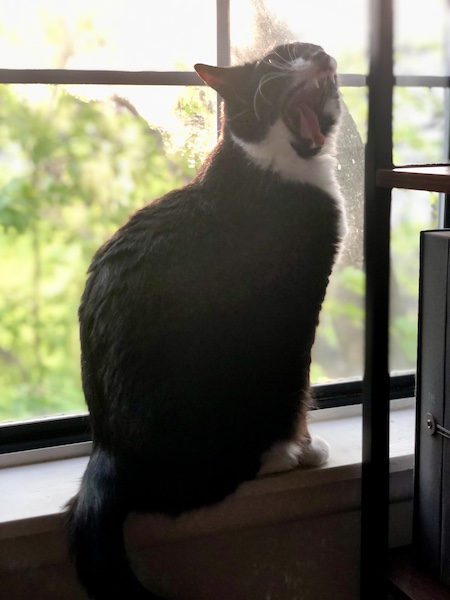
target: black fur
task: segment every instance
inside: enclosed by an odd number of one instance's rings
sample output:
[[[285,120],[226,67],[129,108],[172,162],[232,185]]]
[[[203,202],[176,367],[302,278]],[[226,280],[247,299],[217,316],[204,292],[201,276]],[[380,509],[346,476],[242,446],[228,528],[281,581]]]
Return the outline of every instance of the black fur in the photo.
[[[79,312],[82,353],[83,390],[90,410],[93,435],[93,452],[78,495],[71,502],[68,515],[71,548],[79,577],[92,598],[156,599],[137,582],[126,560],[122,529],[125,516],[131,511],[160,512],[173,515],[222,500],[244,481],[255,477],[261,465],[261,455],[277,441],[295,439],[299,415],[309,399],[310,353],[320,310],[339,241],[338,226],[340,212],[336,202],[327,193],[311,185],[287,181],[270,170],[262,170],[251,162],[244,150],[231,139],[231,132],[247,141],[261,140],[281,109],[287,78],[274,81],[273,103],[261,108],[256,120],[253,112],[236,117],[247,105],[253,107],[253,97],[262,70],[274,69],[266,61],[235,68],[233,84],[219,90],[225,98],[225,117],[221,141],[192,183],[183,189],[174,191],[136,213],[94,256]],[[276,50],[289,58],[298,45]],[[264,94],[270,102],[272,91]]]

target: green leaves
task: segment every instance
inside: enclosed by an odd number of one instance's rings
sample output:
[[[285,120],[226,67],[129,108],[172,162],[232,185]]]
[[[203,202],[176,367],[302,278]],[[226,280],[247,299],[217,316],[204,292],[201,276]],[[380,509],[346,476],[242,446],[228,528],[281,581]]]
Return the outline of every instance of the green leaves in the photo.
[[[187,154],[166,154],[160,133],[149,128],[147,123],[128,102],[119,97],[103,102],[83,99],[71,88],[44,86],[4,86],[0,87],[0,255],[2,274],[2,293],[0,297],[0,419],[18,419],[51,414],[85,410],[80,381],[77,309],[85,281],[85,275],[93,253],[134,211],[173,188],[183,185],[192,177]]]

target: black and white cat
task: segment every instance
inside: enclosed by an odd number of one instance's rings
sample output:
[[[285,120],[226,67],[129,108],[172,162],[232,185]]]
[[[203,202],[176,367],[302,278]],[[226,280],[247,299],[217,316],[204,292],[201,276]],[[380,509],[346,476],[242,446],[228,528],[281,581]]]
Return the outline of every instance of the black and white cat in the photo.
[[[261,60],[234,67],[222,68],[198,64],[195,71],[224,98],[221,139],[191,184],[167,195],[136,213],[94,256],[79,312],[84,392],[91,416],[94,448],[78,494],[71,502],[68,513],[70,544],[79,577],[91,598],[157,598],[137,581],[126,558],[123,534],[123,523],[130,510],[174,515],[223,500],[244,481],[264,474],[291,469],[299,465],[319,465],[328,459],[328,444],[309,435],[305,416],[310,405],[309,373],[311,349],[328,279],[346,229],[343,201],[335,179],[335,135],[341,110],[334,60],[317,45],[296,43],[277,47]]]

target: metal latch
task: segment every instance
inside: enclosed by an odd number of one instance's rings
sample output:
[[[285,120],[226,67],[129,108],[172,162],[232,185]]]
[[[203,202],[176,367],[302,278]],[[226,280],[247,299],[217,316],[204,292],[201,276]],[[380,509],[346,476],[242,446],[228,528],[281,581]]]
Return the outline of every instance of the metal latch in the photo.
[[[442,426],[436,423],[436,421],[434,417],[431,413],[427,413],[425,417],[426,423],[427,428],[431,436],[436,433],[450,440],[450,431]]]

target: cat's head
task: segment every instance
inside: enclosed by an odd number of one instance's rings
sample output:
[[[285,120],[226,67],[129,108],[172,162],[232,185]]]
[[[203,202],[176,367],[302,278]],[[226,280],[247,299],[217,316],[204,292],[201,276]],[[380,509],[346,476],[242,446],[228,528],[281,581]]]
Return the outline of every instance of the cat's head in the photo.
[[[336,73],[336,61],[319,46],[305,43],[293,43],[277,47],[260,60],[234,67],[215,67],[202,64],[195,65],[195,69],[202,79],[224,98],[224,130],[231,133],[234,139],[244,145],[260,145],[271,140],[280,147],[284,143],[290,146],[300,158],[309,159],[327,150],[327,140],[332,137],[341,113]]]

